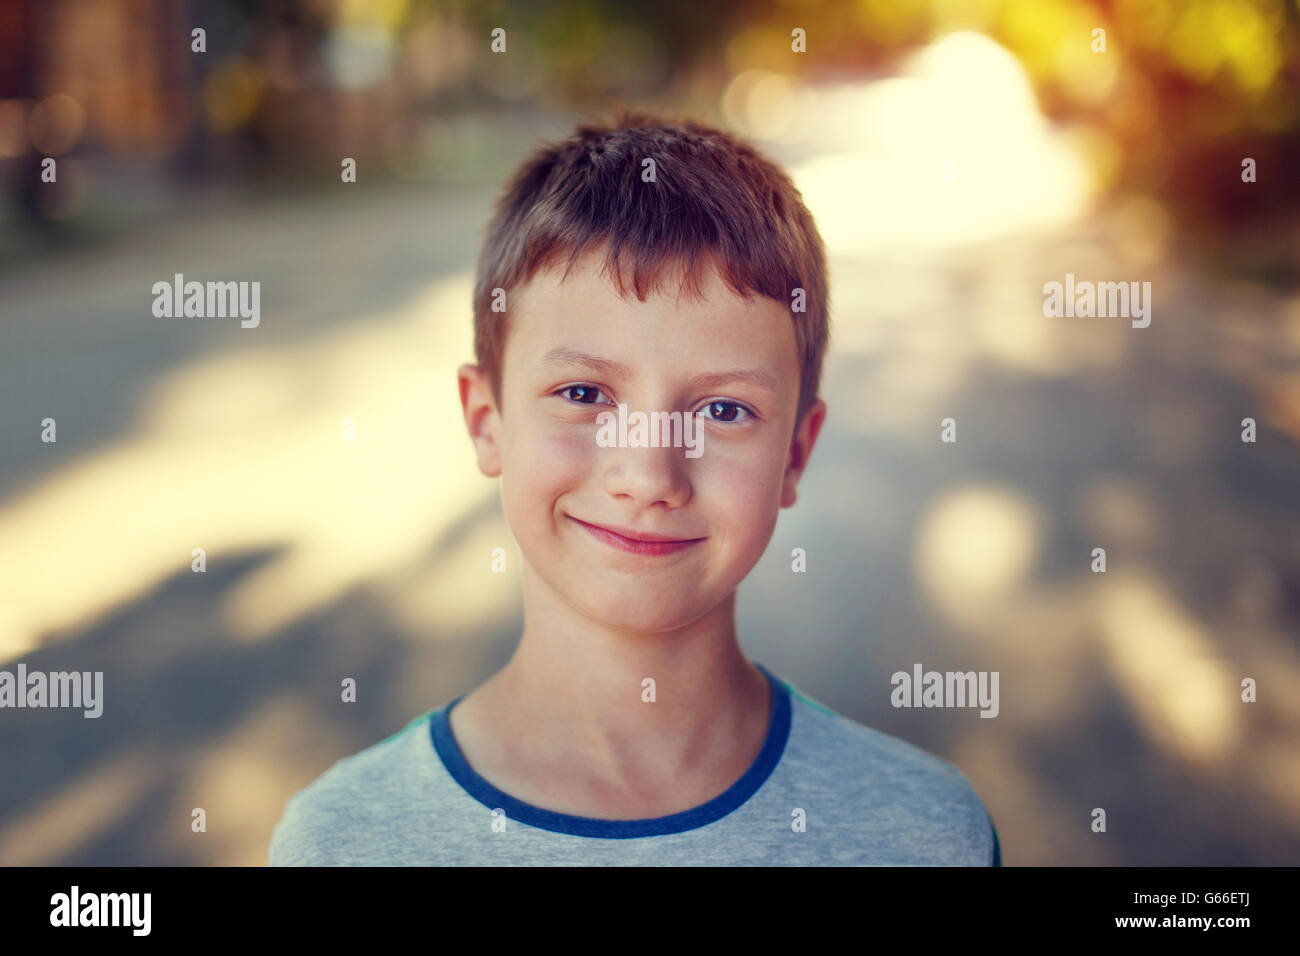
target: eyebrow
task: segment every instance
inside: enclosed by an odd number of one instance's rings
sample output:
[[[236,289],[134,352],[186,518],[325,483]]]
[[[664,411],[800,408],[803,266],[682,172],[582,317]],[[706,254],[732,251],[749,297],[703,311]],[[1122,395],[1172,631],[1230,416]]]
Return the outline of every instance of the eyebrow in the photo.
[[[552,349],[543,356],[543,362],[549,364],[575,364],[583,366],[603,375],[626,378],[634,377],[633,370],[626,364],[569,347],[560,346]],[[767,370],[760,368],[701,373],[691,378],[687,384],[691,388],[715,387],[732,382],[743,382],[776,394],[781,390],[777,379]]]

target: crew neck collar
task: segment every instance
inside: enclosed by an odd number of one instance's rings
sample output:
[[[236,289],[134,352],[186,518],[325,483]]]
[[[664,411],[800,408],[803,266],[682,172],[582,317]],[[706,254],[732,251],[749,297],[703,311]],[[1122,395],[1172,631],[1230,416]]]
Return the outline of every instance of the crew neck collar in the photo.
[[[619,839],[662,835],[692,830],[719,820],[739,807],[758,791],[778,764],[787,742],[791,723],[791,705],[788,686],[761,664],[754,662],[767,679],[771,688],[768,730],[760,752],[745,773],[722,794],[691,809],[660,817],[629,820],[610,820],[560,813],[544,809],[515,798],[494,786],[472,769],[466,760],[451,730],[449,714],[465,695],[460,696],[430,714],[430,731],[433,747],[450,775],[469,795],[488,808],[502,810],[508,819],[549,831],[578,836]]]

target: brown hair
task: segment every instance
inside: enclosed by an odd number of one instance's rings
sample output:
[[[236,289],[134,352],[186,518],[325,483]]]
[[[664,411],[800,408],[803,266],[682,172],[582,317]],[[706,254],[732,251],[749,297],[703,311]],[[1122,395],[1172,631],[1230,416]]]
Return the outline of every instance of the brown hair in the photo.
[[[698,298],[701,263],[714,264],[728,287],[747,300],[753,292],[791,306],[793,289],[804,289],[806,312],[791,311],[802,365],[796,424],[816,399],[829,331],[829,308],[824,246],[813,220],[788,176],[746,141],[694,121],[672,119],[640,109],[621,108],[612,123],[590,120],[580,123],[566,140],[540,146],[522,162],[500,196],[479,257],[474,291],[475,353],[488,378],[499,409],[502,360],[507,333],[506,313],[491,311],[494,289],[514,290],[565,253],[570,257],[564,275],[586,251],[605,244],[604,273],[612,276],[618,295],[626,297],[622,266],[623,251],[633,255],[633,287],[640,302],[661,283],[665,265],[685,263],[684,278]],[[645,185],[640,177],[644,158],[654,158],[657,182]]]

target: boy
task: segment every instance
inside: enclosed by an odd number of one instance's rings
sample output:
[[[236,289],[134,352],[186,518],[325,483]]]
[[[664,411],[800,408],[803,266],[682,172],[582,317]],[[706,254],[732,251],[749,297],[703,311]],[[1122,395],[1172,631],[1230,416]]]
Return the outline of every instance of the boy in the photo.
[[[996,833],[982,803],[961,772],[938,757],[830,711],[742,654],[734,625],[735,590],[771,540],[779,508],[791,506],[826,413],[817,392],[828,331],[827,285],[822,240],[788,177],[747,145],[715,129],[625,110],[612,125],[581,124],[569,140],[542,148],[523,164],[499,201],[479,262],[475,294],[476,364],[459,369],[461,405],[482,473],[501,478],[502,509],[523,556],[524,626],[520,644],[507,666],[473,691],[416,719],[401,732],[336,764],[289,802],[271,840],[270,864],[1000,865]],[[598,441],[603,413],[695,416],[697,455],[672,442]]]

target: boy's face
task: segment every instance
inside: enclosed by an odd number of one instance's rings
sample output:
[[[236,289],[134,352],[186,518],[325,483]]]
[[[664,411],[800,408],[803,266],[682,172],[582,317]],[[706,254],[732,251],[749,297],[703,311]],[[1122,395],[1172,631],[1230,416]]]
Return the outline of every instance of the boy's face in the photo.
[[[589,618],[619,629],[654,632],[690,624],[728,598],[767,547],[780,507],[789,507],[826,411],[820,399],[809,411],[792,440],[800,378],[793,319],[789,307],[768,298],[738,298],[712,269],[703,285],[704,301],[677,296],[678,282],[668,281],[642,304],[633,294],[621,299],[592,254],[578,264],[561,284],[562,267],[540,272],[510,300],[508,337],[502,362],[502,412],[495,407],[486,377],[472,364],[460,370],[461,396],[482,472],[501,477],[505,517],[529,565],[547,586]],[[600,447],[598,412],[617,412],[621,402],[629,412],[695,414],[702,454],[688,458],[683,447]],[[669,537],[690,543],[645,549],[602,534],[589,525]]]

